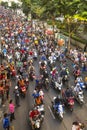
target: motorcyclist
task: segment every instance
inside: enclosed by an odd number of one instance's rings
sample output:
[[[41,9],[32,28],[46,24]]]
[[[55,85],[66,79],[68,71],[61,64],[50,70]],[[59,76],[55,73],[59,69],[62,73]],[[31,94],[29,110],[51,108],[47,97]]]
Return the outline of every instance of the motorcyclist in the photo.
[[[38,98],[36,97],[40,96],[38,91],[35,89],[32,95],[34,98]]]
[[[41,57],[41,60],[45,61],[46,59],[46,57],[44,53]]]
[[[41,67],[43,67],[47,65],[47,62],[45,60],[41,60],[39,63]]]
[[[30,65],[28,71],[29,73],[35,71],[35,69],[33,65]]]
[[[81,86],[80,88],[79,84],[77,84],[74,89],[74,91],[78,97],[78,94],[81,90]]]
[[[68,99],[68,98],[73,97],[72,89],[68,87],[67,88],[65,91],[65,98]]]
[[[84,123],[80,123],[77,121],[76,121],[72,123],[72,130],[83,130],[85,127]]]
[[[55,104],[60,104],[60,103],[62,100],[60,96],[57,96],[54,101]]]
[[[62,68],[62,70],[60,74],[61,77],[65,77],[63,76],[67,75],[67,73],[66,68]]]
[[[45,79],[49,77],[49,75],[47,71],[44,71],[43,74],[43,78]]]
[[[82,82],[82,77],[80,76],[78,76],[75,81],[76,82]]]
[[[40,106],[42,103],[41,97],[39,96],[35,98],[35,101],[36,105]]]
[[[63,101],[61,97],[59,96],[61,95],[57,96],[54,100],[54,105],[53,106],[56,111],[57,109],[62,102]]]
[[[34,121],[39,117],[40,113],[38,110],[38,109],[35,108],[37,107],[33,108],[32,112],[31,110],[29,114],[29,115],[32,127],[33,130],[34,128],[35,121],[34,123]]]
[[[19,87],[24,87],[25,85],[24,79],[22,78],[20,78],[18,82]]]

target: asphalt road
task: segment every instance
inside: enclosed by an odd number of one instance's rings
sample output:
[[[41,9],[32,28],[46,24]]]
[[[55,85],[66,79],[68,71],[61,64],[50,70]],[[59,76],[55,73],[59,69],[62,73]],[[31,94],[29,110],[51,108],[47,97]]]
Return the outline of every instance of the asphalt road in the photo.
[[[50,108],[51,108],[51,101],[53,97],[58,95],[58,92],[57,92],[51,88],[50,87],[49,91],[44,90],[45,96],[44,102],[45,104],[45,118],[41,128],[41,130],[54,130],[52,129],[59,130],[71,130],[72,122],[78,120],[84,122],[86,125],[87,115],[87,89],[85,92],[85,103],[82,108],[81,105],[80,107],[79,103],[75,102],[75,105],[73,113],[72,113],[68,110],[69,109],[65,107],[64,110],[64,118],[62,122],[61,122],[57,119],[55,117],[52,112]],[[35,83],[36,82],[30,82],[29,86],[25,99],[21,98],[20,99],[20,104],[21,106],[15,109],[15,114],[16,120],[14,120],[11,124],[11,126],[14,126],[14,130],[30,130],[30,128],[28,122],[28,113],[30,109],[31,109],[33,105],[33,100],[34,102],[32,95],[34,89]],[[70,60],[67,60],[67,63],[69,67],[70,71],[70,82],[69,82],[72,86],[74,82],[74,78],[72,74],[72,66],[71,66],[72,64]],[[15,81],[13,79],[12,81],[12,86],[10,90],[10,98],[12,98],[14,100],[13,90],[15,85]],[[39,72],[38,61],[35,61],[34,64],[36,71],[37,74],[39,74]],[[61,63],[57,62],[57,65],[60,71],[60,64]],[[0,130],[3,130],[2,125],[2,123],[0,123]],[[87,75],[87,73],[81,75],[83,75],[83,76]],[[64,87],[66,87],[65,85]]]

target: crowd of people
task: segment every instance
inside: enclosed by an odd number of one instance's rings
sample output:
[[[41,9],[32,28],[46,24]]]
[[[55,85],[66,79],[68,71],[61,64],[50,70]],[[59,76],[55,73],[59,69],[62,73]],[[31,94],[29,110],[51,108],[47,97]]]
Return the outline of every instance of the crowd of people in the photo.
[[[10,122],[12,122],[15,118],[14,111],[15,113],[15,107],[19,107],[20,105],[20,96],[26,97],[26,92],[29,86],[29,81],[35,79],[36,82],[34,92],[32,95],[34,98],[34,106],[33,110],[35,111],[30,112],[30,119],[33,125],[33,123],[34,123],[32,119],[34,117],[36,108],[44,103],[44,98],[43,85],[48,91],[50,85],[48,80],[53,80],[59,77],[60,76],[62,77],[62,81],[65,82],[65,75],[69,75],[69,71],[66,68],[66,55],[65,51],[64,51],[54,44],[55,41],[53,36],[49,36],[44,34],[44,30],[38,24],[38,28],[37,31],[32,27],[31,26],[31,22],[30,22],[25,18],[16,14],[8,9],[4,9],[3,7],[0,7],[0,21],[1,41],[1,49],[2,51],[0,55],[1,64],[0,67],[0,102],[2,106],[5,102],[7,100],[10,98],[9,107],[9,111],[10,115],[6,114],[5,112],[3,122],[3,127],[5,130],[9,130],[10,128]],[[86,54],[84,54],[75,49],[73,51],[71,48],[70,53],[70,57],[73,57],[75,61],[74,64],[74,69],[78,70],[80,69],[79,64],[77,68],[78,63],[82,62],[82,69],[83,71],[87,71],[87,58]],[[39,60],[40,75],[39,77],[41,78],[36,78],[39,76],[36,76],[36,71],[34,65],[34,60],[38,58]],[[13,92],[15,100],[15,106],[10,96],[10,89],[12,86],[12,81],[16,82],[15,83],[15,87],[13,88]],[[58,69],[57,71],[56,63],[57,59],[61,64],[61,68],[63,68],[60,73],[57,73]],[[47,67],[49,63],[49,65],[51,74],[51,79],[49,76]],[[77,80],[78,75],[75,75],[75,80]],[[36,115],[38,115],[40,111],[36,111]],[[8,116],[10,116],[10,121],[9,120]],[[73,73],[76,74],[78,73]]]

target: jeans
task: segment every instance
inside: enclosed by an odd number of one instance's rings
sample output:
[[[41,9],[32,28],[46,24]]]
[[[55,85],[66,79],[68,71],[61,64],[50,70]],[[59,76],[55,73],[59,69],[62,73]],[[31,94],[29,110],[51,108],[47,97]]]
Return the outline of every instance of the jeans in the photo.
[[[11,122],[14,118],[15,119],[14,113],[11,113],[10,116],[10,120]]]
[[[4,130],[10,130],[10,126],[6,127],[8,128],[4,128]]]
[[[19,99],[20,101],[19,96],[15,96],[15,103],[18,107],[19,105]]]

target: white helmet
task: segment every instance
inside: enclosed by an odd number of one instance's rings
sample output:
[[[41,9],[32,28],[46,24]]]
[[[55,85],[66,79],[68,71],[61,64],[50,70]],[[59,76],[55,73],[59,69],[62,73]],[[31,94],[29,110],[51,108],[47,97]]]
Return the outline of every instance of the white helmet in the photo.
[[[39,92],[40,96],[43,96],[44,94],[42,90]]]
[[[15,89],[18,89],[18,86],[15,86]]]

